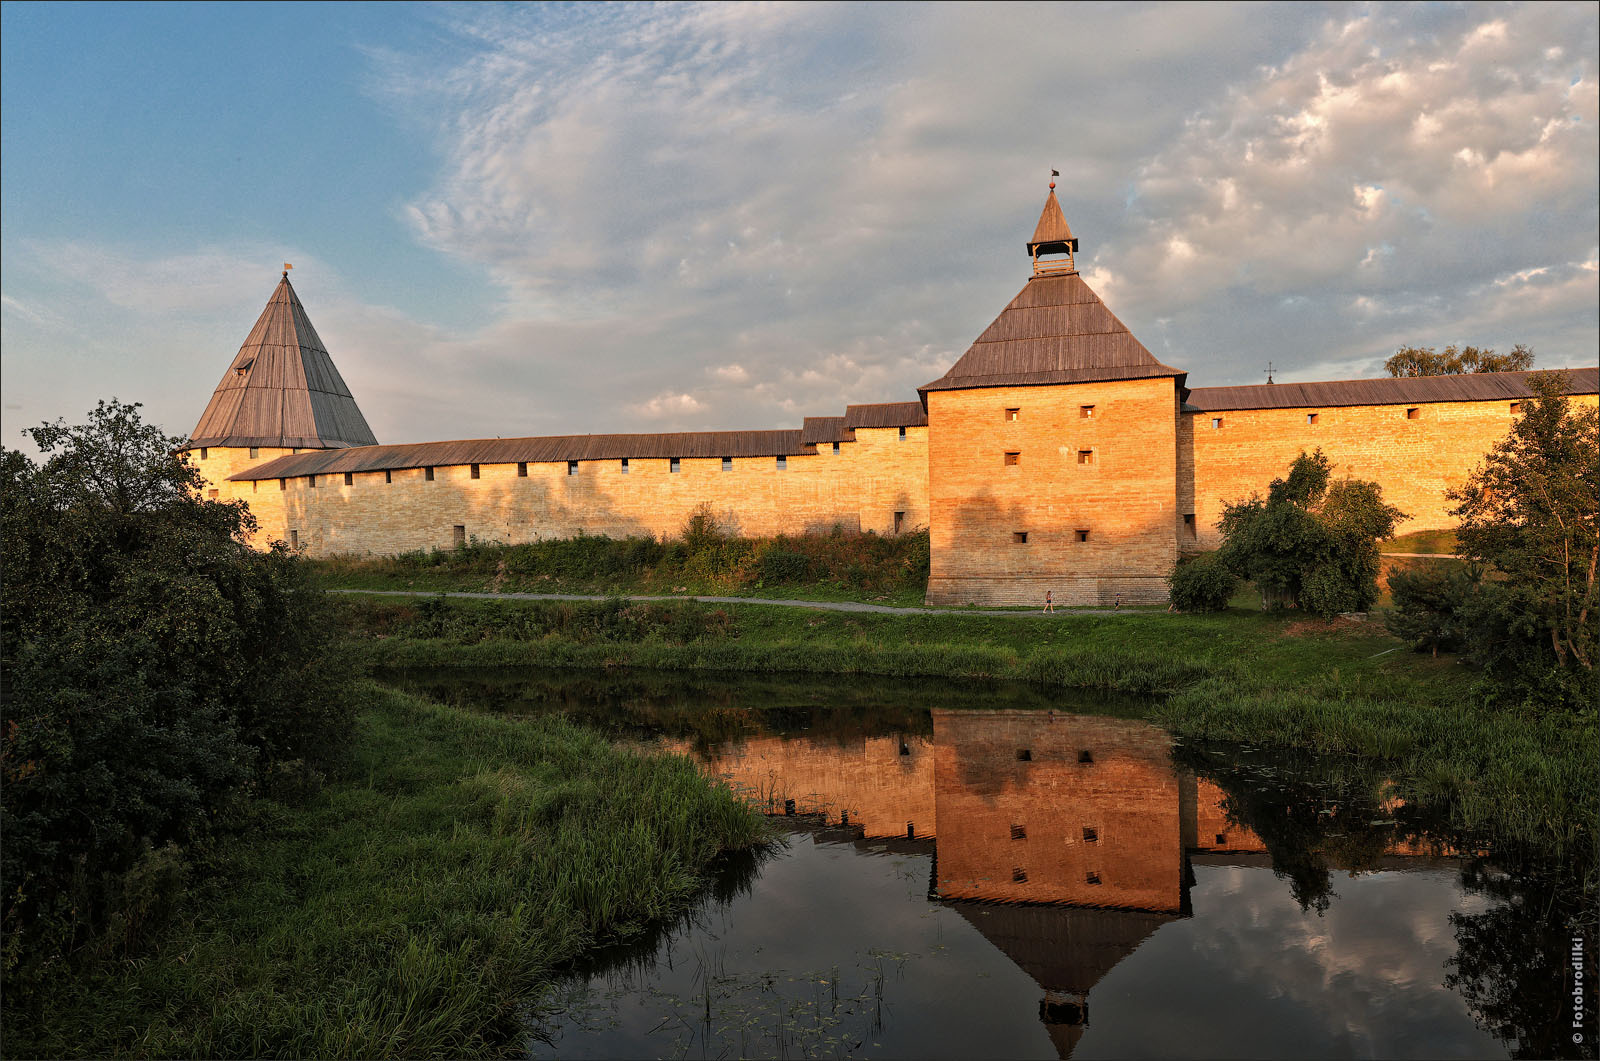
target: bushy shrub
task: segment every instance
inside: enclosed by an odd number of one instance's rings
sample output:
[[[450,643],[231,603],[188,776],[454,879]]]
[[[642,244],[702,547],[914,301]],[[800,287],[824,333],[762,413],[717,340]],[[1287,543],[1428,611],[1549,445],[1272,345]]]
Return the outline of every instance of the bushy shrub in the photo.
[[[1219,554],[1213,551],[1181,559],[1167,578],[1172,606],[1182,612],[1213,612],[1225,610],[1238,585],[1238,579],[1221,560]]]
[[[337,673],[324,654],[332,629],[322,620],[323,596],[307,578],[303,563],[281,546],[261,554],[243,544],[254,523],[243,504],[202,500],[200,475],[177,450],[181,442],[140,421],[136,406],[102,403],[84,426],[46,425],[31,432],[46,462],[41,466],[10,449],[0,459],[0,556],[6,589],[0,644],[5,680],[0,757],[6,835],[4,917],[7,967],[55,961],[104,926],[127,890],[123,880],[148,853],[186,844],[214,830],[277,762],[326,763],[342,750],[352,718]]]
[[[1332,464],[1320,450],[1297,457],[1285,478],[1272,481],[1265,500],[1258,495],[1225,507],[1220,524],[1223,540],[1219,558],[1238,576],[1255,581],[1265,607],[1298,607],[1324,615],[1366,610],[1378,597],[1376,578],[1379,568],[1378,541],[1390,537],[1405,514],[1384,502],[1377,483],[1348,479],[1330,483]]]
[[[1480,581],[1476,574],[1460,564],[1429,562],[1413,568],[1392,570],[1387,580],[1394,608],[1384,613],[1384,622],[1390,632],[1408,643],[1417,651],[1430,650],[1435,657],[1440,649],[1455,650],[1461,647],[1465,639],[1467,606]]]

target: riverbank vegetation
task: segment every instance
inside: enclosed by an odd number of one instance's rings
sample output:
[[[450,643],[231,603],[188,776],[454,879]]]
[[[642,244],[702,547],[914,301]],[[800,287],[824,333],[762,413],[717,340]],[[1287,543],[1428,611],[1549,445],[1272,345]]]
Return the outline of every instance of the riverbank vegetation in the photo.
[[[160,939],[52,985],[50,996],[6,1005],[6,1051],[13,1056],[367,1057],[512,1055],[524,1052],[522,1016],[561,967],[597,944],[627,938],[681,912],[706,885],[705,867],[723,850],[749,850],[765,838],[761,818],[724,788],[708,785],[687,759],[621,750],[596,733],[559,719],[511,719],[457,710],[366,683],[348,762],[322,790],[297,805],[265,798],[252,805],[248,831],[212,847],[206,877],[180,902]]]
[[[1388,763],[1410,797],[1447,809],[1461,826],[1493,830],[1569,854],[1592,849],[1598,807],[1592,784],[1593,715],[1488,707],[1475,691],[1478,677],[1452,657],[1411,654],[1378,623],[1234,609],[1211,615],[1136,613],[1073,616],[843,613],[762,605],[380,598],[351,595],[336,605],[352,658],[372,667],[533,665],[566,668],[636,667],[762,674],[789,673],[1024,680],[1048,689],[1100,690],[1149,696],[1148,714],[1181,735],[1300,747],[1327,754],[1362,754]]]
[[[707,506],[701,506],[676,538],[581,536],[508,546],[474,541],[452,550],[415,551],[391,557],[333,557],[310,562],[329,586],[368,589],[606,594],[752,596],[783,599],[868,600],[897,605],[922,604],[929,571],[929,539],[926,530],[895,536],[837,531],[831,534],[758,538],[737,536],[722,525]]]

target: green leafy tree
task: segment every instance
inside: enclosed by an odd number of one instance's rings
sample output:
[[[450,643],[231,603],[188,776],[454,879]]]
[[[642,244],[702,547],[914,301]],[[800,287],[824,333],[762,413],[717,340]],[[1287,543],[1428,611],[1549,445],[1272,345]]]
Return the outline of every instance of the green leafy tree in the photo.
[[[1491,348],[1448,346],[1441,352],[1432,347],[1402,347],[1386,361],[1385,368],[1392,377],[1410,377],[1495,372],[1524,371],[1533,368],[1534,350],[1522,344],[1517,344],[1510,353],[1498,354]]]
[[[1532,398],[1525,402],[1508,435],[1485,456],[1484,462],[1450,498],[1456,502],[1458,553],[1504,576],[1487,581],[1473,608],[1472,654],[1494,676],[1533,699],[1543,699],[1560,689],[1593,705],[1597,643],[1600,638],[1600,587],[1597,582],[1600,541],[1596,501],[1600,481],[1600,420],[1594,407],[1576,408],[1566,395],[1567,378],[1553,371],[1528,377]]]
[[[101,402],[84,425],[47,424],[29,432],[44,458],[42,465],[9,448],[0,457],[0,567],[7,592],[0,633],[6,691],[0,713],[0,796],[5,818],[5,963],[8,975],[19,962],[46,964],[63,956],[112,918],[131,871],[171,844],[181,848],[212,831],[251,793],[288,773],[302,775],[338,752],[349,723],[335,670],[328,665],[322,596],[285,549],[259,554],[244,544],[254,524],[245,506],[202,499],[203,480],[172,438],[140,420],[137,405]],[[176,882],[181,872],[155,875]]]
[[[1264,607],[1296,606],[1322,615],[1365,610],[1377,599],[1378,541],[1392,536],[1404,513],[1384,502],[1377,483],[1347,479],[1330,482],[1332,465],[1320,450],[1297,457],[1285,478],[1271,482],[1266,499],[1254,494],[1245,501],[1225,506],[1220,525],[1223,537],[1219,558],[1236,575],[1256,582]]]

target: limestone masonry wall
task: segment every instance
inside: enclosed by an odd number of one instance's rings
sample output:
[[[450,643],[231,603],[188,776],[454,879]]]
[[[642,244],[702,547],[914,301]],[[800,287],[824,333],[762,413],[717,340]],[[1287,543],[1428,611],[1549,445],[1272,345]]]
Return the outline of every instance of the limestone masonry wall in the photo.
[[[1171,377],[1055,386],[1002,387],[929,393],[929,501],[932,565],[927,599],[929,604],[1039,604],[1050,589],[1059,604],[1109,604],[1120,594],[1125,603],[1155,603],[1167,599],[1163,578],[1175,560],[1177,489],[1176,388]]]
[[[889,534],[927,526],[927,427],[907,427],[903,439],[898,428],[857,428],[854,441],[818,445],[816,454],[788,455],[781,469],[775,457],[738,457],[725,472],[721,458],[682,458],[675,473],[666,459],[631,459],[625,473],[620,460],[579,461],[574,475],[565,463],[529,462],[522,477],[516,464],[481,464],[476,480],[469,465],[437,466],[430,482],[423,468],[344,474],[228,482],[227,477],[269,458],[242,460],[243,450],[211,449],[201,469],[221,496],[244,498],[261,523],[260,541],[285,540],[311,555],[382,554],[453,546],[458,537],[511,544],[583,534],[676,536],[700,504],[709,504],[716,516],[737,533],[754,536],[828,531],[835,527]]]
[[[1386,500],[1408,514],[1399,532],[1454,527],[1445,490],[1460,485],[1512,426],[1512,400],[1418,404],[1217,411],[1183,415],[1178,439],[1180,465],[1192,463],[1192,486],[1196,531],[1182,540],[1184,549],[1213,549],[1221,543],[1216,526],[1224,505],[1264,491],[1273,478],[1282,478],[1297,455],[1320,447],[1334,465],[1334,475],[1378,482]],[[1595,406],[1595,394],[1570,396],[1575,407]]]

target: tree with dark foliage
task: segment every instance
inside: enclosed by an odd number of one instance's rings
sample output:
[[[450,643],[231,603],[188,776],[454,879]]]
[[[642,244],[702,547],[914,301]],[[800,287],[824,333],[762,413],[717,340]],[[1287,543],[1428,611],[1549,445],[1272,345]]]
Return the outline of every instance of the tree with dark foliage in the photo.
[[[1595,665],[1600,634],[1600,584],[1596,583],[1600,554],[1600,515],[1596,505],[1600,484],[1600,420],[1594,407],[1576,408],[1566,396],[1567,379],[1553,371],[1528,377],[1532,398],[1524,402],[1507,436],[1485,456],[1484,462],[1450,498],[1458,503],[1458,553],[1497,574],[1483,582],[1467,614],[1469,654],[1513,696],[1542,703],[1564,698],[1593,710],[1597,689]]]
[[[242,800],[289,777],[305,778],[341,749],[350,722],[341,687],[324,654],[328,627],[319,619],[323,598],[285,548],[258,553],[244,543],[254,521],[243,503],[204,500],[200,475],[179,448],[184,443],[141,421],[137,405],[101,402],[84,425],[47,424],[29,431],[44,462],[7,448],[0,457],[0,553],[6,595],[0,637],[5,689],[0,718],[0,767],[5,824],[4,969],[13,987],[66,956],[112,923],[120,923],[126,944],[137,932],[126,913],[134,883],[159,880],[181,888],[183,851],[225,822]]]
[[[1533,349],[1518,343],[1509,354],[1498,354],[1491,348],[1447,346],[1441,353],[1430,347],[1402,347],[1386,361],[1385,368],[1391,377],[1412,377],[1497,372],[1525,371],[1533,368],[1534,354]]]

